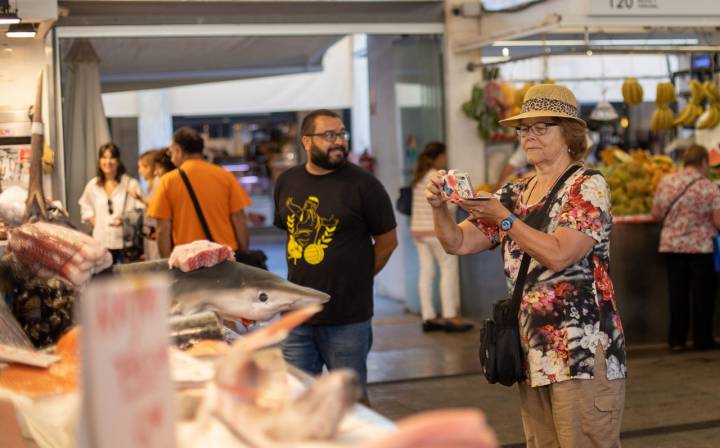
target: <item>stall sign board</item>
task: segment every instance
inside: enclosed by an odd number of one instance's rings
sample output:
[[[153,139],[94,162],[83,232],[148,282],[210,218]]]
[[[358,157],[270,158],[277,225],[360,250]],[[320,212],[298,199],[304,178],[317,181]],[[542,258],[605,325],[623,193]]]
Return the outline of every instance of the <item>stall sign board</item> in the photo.
[[[168,335],[167,320],[169,279],[159,274],[154,275],[112,278],[91,283],[83,294],[81,302],[81,330],[83,415],[79,446],[98,448],[134,447],[139,448],[175,447],[175,418],[168,355]]]
[[[590,0],[590,16],[669,16],[673,17],[680,16],[697,16],[706,17],[716,15],[720,15],[720,1],[716,0],[685,0],[681,1],[675,0]]]

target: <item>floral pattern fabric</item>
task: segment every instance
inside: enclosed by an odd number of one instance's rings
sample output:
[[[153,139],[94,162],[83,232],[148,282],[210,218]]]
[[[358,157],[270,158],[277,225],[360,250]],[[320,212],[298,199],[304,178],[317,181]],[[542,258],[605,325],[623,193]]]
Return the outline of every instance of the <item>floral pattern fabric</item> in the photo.
[[[665,219],[661,233],[659,247],[659,252],[668,253],[713,253],[711,238],[718,232],[712,223],[712,211],[720,208],[720,189],[708,179],[700,179],[701,174],[692,168],[687,168],[681,171],[666,175],[659,184],[653,200],[653,216],[659,220]],[[699,179],[686,190],[685,189],[694,179]],[[670,206],[677,197],[680,197],[670,210]]]
[[[601,344],[606,354],[608,380],[624,378],[626,374],[624,334],[615,299],[615,293],[609,274],[609,237],[612,224],[609,187],[603,175],[596,170],[580,169],[571,175],[559,191],[550,207],[549,222],[543,230],[549,234],[562,227],[579,231],[593,238],[595,245],[587,256],[560,272],[553,272],[531,259],[521,303],[519,316],[521,343],[526,356],[525,363],[527,382],[532,388],[573,379],[592,378],[594,373],[594,360],[597,344]],[[524,251],[493,223],[474,221],[479,230],[483,232],[495,246],[501,245],[509,293],[512,294]],[[523,179],[506,184],[498,193],[502,203],[523,221],[540,212],[547,197],[529,207],[524,204],[521,197],[531,179]]]

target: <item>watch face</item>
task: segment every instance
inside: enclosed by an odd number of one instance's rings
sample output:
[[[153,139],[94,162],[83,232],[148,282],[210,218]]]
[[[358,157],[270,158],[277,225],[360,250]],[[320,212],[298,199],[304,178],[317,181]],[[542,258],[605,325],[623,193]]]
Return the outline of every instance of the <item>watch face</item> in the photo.
[[[508,220],[506,219],[501,221],[501,229],[505,231],[509,230],[511,226],[511,222]]]

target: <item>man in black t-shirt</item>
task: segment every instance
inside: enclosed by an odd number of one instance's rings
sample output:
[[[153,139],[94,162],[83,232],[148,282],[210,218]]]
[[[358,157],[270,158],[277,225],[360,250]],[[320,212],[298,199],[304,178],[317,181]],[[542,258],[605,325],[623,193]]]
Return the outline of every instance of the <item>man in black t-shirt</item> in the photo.
[[[345,367],[356,370],[363,389],[363,400],[367,403],[367,357],[372,344],[373,286],[374,275],[382,269],[397,245],[396,224],[390,199],[382,184],[370,174],[348,161],[348,132],[339,116],[330,110],[317,110],[307,116],[301,126],[301,144],[307,155],[307,164],[285,171],[277,180],[274,193],[275,225],[287,232],[288,279],[297,284],[314,288],[330,294],[331,298],[322,311],[305,324],[295,329],[283,343],[283,355],[288,362],[313,374],[321,374],[324,365],[329,369]]]

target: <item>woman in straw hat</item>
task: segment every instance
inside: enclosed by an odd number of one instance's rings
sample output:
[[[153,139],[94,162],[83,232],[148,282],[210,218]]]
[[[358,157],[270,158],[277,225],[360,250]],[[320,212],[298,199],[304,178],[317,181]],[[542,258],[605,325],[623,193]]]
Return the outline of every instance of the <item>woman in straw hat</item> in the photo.
[[[433,217],[437,236],[447,252],[459,255],[475,253],[501,245],[506,274],[512,293],[524,253],[531,257],[518,315],[526,380],[519,385],[522,417],[528,446],[603,447],[619,446],[619,432],[625,393],[625,342],[609,272],[609,237],[612,223],[609,188],[603,176],[597,171],[582,167],[582,159],[586,151],[585,122],[579,118],[575,96],[569,89],[558,85],[542,84],[533,87],[526,93],[520,114],[501,121],[502,125],[516,128],[522,148],[536,171],[535,176],[506,183],[489,201],[458,201],[471,215],[464,223],[456,224],[448,210],[447,201],[441,194],[442,171],[427,184],[426,196],[433,209]],[[541,211],[554,185],[567,172],[571,172],[551,200],[548,219],[537,229],[525,223],[542,223]]]

